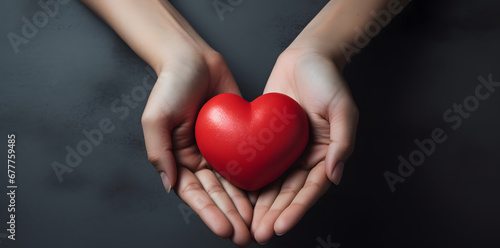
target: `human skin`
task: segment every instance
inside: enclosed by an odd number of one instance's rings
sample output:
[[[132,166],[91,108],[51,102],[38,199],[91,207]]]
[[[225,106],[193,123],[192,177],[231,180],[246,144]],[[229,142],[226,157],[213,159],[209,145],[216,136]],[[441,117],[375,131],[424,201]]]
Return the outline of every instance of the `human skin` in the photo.
[[[326,192],[332,182],[339,184],[345,164],[353,149],[358,117],[358,110],[341,73],[349,57],[341,50],[341,44],[354,44],[355,27],[364,27],[372,18],[371,11],[377,12],[386,8],[389,0],[336,0],[328,3],[279,57],[268,80],[264,93],[275,92],[286,94],[301,104],[308,116],[311,126],[311,138],[305,152],[288,173],[269,186],[257,192],[244,192],[213,172],[197,148],[194,136],[195,118],[202,105],[212,97],[218,94],[228,92],[241,95],[224,59],[206,43],[167,0],[81,0],[113,28],[127,44],[156,71],[158,78],[149,98],[142,119],[145,140],[149,160],[159,172],[167,193],[172,189],[194,210],[214,233],[222,238],[229,238],[238,246],[247,246],[252,238],[259,243],[268,242],[274,234],[284,234],[297,224],[310,207]],[[408,1],[401,1],[402,6]]]
[[[249,229],[253,210],[249,200],[245,193],[213,172],[197,148],[194,135],[195,118],[203,104],[215,95],[228,92],[241,95],[226,63],[220,54],[213,50],[194,30],[169,2],[156,0],[82,0],[87,5],[110,25],[132,49],[148,63],[158,75],[158,79],[150,95],[142,117],[143,130],[149,159],[159,173],[167,193],[173,188],[180,198],[186,202],[201,218],[214,233],[222,238],[229,238],[236,244],[240,246],[248,245],[251,240]]]
[[[374,18],[373,14],[382,11],[386,13],[400,12],[410,1],[364,0],[336,0],[328,3],[303,30],[283,53],[279,56],[266,85],[263,93],[276,92],[285,94],[296,100],[306,110],[311,126],[311,137],[307,148],[303,155],[286,175],[268,187],[260,191],[258,196],[251,194],[251,200],[254,205],[254,211],[251,228],[252,237],[259,243],[267,243],[275,233],[280,236],[295,226],[308,210],[328,189],[331,182],[339,185],[346,161],[353,151],[358,117],[358,110],[341,72],[353,53],[345,50],[345,46],[355,46],[356,30],[363,30]],[[395,17],[391,14],[389,20]]]

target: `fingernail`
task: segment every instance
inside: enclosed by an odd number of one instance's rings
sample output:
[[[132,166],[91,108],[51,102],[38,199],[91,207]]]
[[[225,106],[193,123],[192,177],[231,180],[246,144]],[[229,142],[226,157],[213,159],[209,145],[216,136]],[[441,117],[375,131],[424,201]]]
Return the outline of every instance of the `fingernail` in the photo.
[[[259,245],[266,245],[268,242],[263,243],[257,242]]]
[[[167,191],[167,193],[170,193],[171,189],[171,185],[169,180],[165,172],[161,172],[160,175],[164,186]]]
[[[280,234],[276,233],[274,233],[278,236],[283,236],[285,233]]]
[[[344,167],[344,163],[340,161],[336,163],[336,165],[332,174],[332,182],[337,185],[340,183],[343,172]]]

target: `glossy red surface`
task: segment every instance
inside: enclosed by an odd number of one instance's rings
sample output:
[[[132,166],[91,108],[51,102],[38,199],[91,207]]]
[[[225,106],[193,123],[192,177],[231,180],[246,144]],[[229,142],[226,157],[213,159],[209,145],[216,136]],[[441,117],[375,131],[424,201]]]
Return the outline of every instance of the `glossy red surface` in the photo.
[[[275,180],[287,170],[297,159],[306,147],[309,136],[309,129],[307,117],[301,106],[293,99],[285,95],[277,93],[270,93],[263,95],[251,102],[248,102],[239,96],[231,93],[225,93],[216,96],[207,102],[201,109],[197,118],[195,129],[196,140],[200,151],[212,168],[234,185],[245,190],[252,191],[260,189]]]

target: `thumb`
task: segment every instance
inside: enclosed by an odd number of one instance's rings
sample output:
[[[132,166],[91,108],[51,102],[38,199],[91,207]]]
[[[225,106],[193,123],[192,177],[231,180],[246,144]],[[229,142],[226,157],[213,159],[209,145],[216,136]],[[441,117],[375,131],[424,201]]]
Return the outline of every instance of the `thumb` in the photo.
[[[163,184],[168,194],[175,185],[177,177],[177,173],[176,162],[172,150],[172,145],[171,136],[172,128],[166,116],[159,114],[148,112],[146,107],[142,117],[142,123],[148,159],[160,174]]]
[[[329,179],[334,183],[338,185],[340,182],[343,172],[345,162],[353,151],[355,139],[358,120],[358,110],[349,93],[343,95],[341,100],[337,102],[337,104],[331,104],[328,115],[330,127],[330,142],[326,156],[326,173]]]

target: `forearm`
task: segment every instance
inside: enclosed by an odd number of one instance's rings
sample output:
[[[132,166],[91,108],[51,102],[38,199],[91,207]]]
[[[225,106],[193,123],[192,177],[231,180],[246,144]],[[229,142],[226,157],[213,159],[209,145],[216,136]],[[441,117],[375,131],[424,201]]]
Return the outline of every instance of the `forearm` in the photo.
[[[90,8],[112,27],[119,36],[141,57],[158,73],[169,59],[174,57],[172,54],[182,52],[186,47],[202,50],[210,48],[190,25],[168,1],[164,0],[80,0]]]
[[[306,27],[292,44],[291,48],[298,46],[310,46],[315,51],[326,55],[332,58],[337,65],[342,68],[352,55],[358,52],[374,36],[396,15],[411,1],[409,0],[331,0]]]

